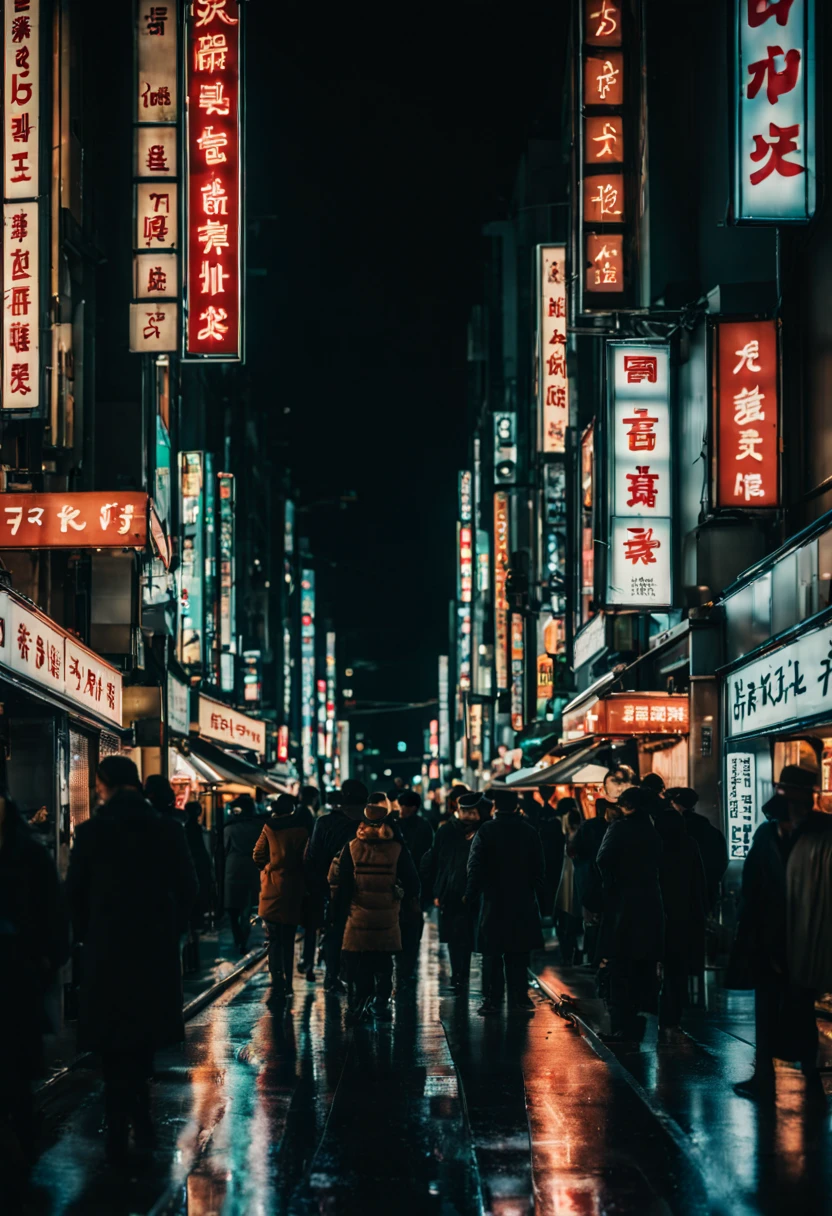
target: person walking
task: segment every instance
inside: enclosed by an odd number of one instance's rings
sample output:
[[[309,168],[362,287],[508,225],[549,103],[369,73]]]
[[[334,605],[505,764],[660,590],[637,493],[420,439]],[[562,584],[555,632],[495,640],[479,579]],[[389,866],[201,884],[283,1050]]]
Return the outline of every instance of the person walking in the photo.
[[[596,963],[598,937],[603,907],[603,885],[597,863],[597,856],[607,830],[606,810],[609,802],[600,796],[594,804],[595,816],[581,822],[570,845],[578,899],[584,924],[584,951],[588,964]]]
[[[0,1003],[0,1159],[24,1172],[34,1155],[36,1124],[31,1082],[43,1073],[43,1036],[50,1028],[48,1016],[49,998],[57,986],[59,969],[69,957],[69,924],[66,906],[54,862],[46,848],[37,841],[5,790],[0,791],[0,975],[4,977],[5,994]]]
[[[738,1096],[770,1102],[775,1096],[774,1057],[799,1060],[806,1080],[807,1096],[822,1098],[823,1089],[817,1067],[818,1030],[815,1012],[815,991],[795,982],[793,970],[795,959],[789,957],[787,921],[787,871],[791,855],[803,835],[828,829],[829,817],[813,810],[815,774],[794,764],[783,767],[775,789],[775,796],[764,808],[771,817],[756,830],[742,873],[742,906],[727,982],[734,987],[736,975],[749,976],[755,992],[756,1049],[754,1075],[733,1087]],[[809,901],[811,894],[804,889],[799,897]]]
[[[154,808],[161,814],[171,818],[181,826],[185,827],[185,815],[177,808],[175,792],[169,780],[160,774],[152,774],[147,777],[144,787],[144,793],[146,798]]]
[[[367,787],[359,780],[349,779],[342,784],[339,802],[330,812],[317,819],[305,853],[304,872],[307,889],[324,901],[326,909],[322,945],[326,970],[324,984],[325,991],[333,993],[345,992],[346,988],[340,978],[341,946],[344,929],[344,919],[340,918],[332,902],[328,876],[332,861],[340,854],[346,844],[354,838],[368,799]]]
[[[148,1083],[156,1049],[180,1042],[184,1038],[180,946],[198,890],[198,881],[181,825],[155,810],[144,797],[135,763],[123,755],[111,755],[99,762],[95,788],[101,803],[92,818],[77,827],[65,884],[76,942],[81,942],[78,1047],[101,1053],[107,1121],[107,1155],[119,1165],[127,1159],[129,1124],[140,1149],[149,1150],[154,1142]]]
[[[698,847],[688,834],[681,814],[670,808],[660,808],[653,823],[661,838],[662,850],[659,868],[659,878],[665,921],[664,949],[658,1011],[660,1037],[668,1041],[680,1032],[682,1014],[688,1000],[688,978],[702,974],[704,967],[705,931],[707,900],[705,873]]]
[[[224,904],[228,912],[235,946],[241,956],[246,954],[251,930],[251,912],[257,902],[259,890],[259,873],[252,854],[262,832],[262,820],[257,817],[254,799],[249,794],[241,794],[228,807],[229,819],[224,828],[223,841],[225,863],[224,880]]]
[[[544,786],[539,790],[542,803],[539,810],[537,826],[543,849],[545,865],[544,887],[540,910],[541,914],[545,921],[553,922],[555,903],[564,863],[565,837],[562,824],[562,815],[573,806],[578,807],[573,798],[561,801],[571,804],[562,808],[555,798],[556,792],[555,787]]]
[[[528,994],[528,969],[531,951],[543,947],[539,902],[543,892],[545,869],[543,850],[538,832],[520,816],[516,792],[498,790],[493,795],[497,814],[479,827],[470,849],[465,900],[470,907],[478,903],[476,947],[483,955],[483,1002],[479,1011],[483,1016],[499,1013],[504,991],[507,987],[509,1011],[533,1010],[534,1006]]]
[[[643,1034],[644,1025],[639,1013],[655,1007],[657,966],[663,955],[664,941],[663,927],[664,917],[659,879],[661,840],[648,814],[645,796],[637,787],[628,787],[619,794],[617,806],[621,816],[609,825],[598,852],[597,861],[603,884],[604,906],[599,953],[608,962],[610,1037],[613,1041],[639,1041]]]
[[[309,983],[315,981],[315,965],[318,931],[323,926],[325,903],[324,897],[306,887],[301,922],[304,927],[303,946],[297,968],[299,974],[304,975]],[[306,785],[300,789],[297,813],[307,830],[310,838],[320,811],[321,795],[316,786]]]
[[[490,816],[491,801],[475,793],[460,796],[454,816],[435,837],[432,846],[422,858],[420,873],[423,901],[428,901],[438,908],[439,941],[447,944],[451,968],[451,985],[458,994],[466,994],[469,986],[471,958],[474,944],[473,925],[473,909],[466,905],[467,866],[472,842],[481,823]]]
[[[574,842],[583,818],[576,804],[564,812],[560,818],[565,845],[565,854],[560,881],[555,901],[555,921],[562,963],[569,968],[575,964],[576,954],[582,923],[581,904],[574,871],[573,852]],[[562,802],[575,802],[571,798]]]
[[[722,832],[712,824],[708,818],[694,810],[700,798],[694,789],[686,788],[672,788],[667,793],[667,797],[674,810],[681,814],[689,837],[694,840],[699,849],[705,873],[708,911],[712,911],[719,897],[720,884],[728,865],[728,852],[726,840]]]
[[[190,921],[190,929],[194,970],[199,970],[199,937],[205,926],[205,919],[209,916],[214,905],[213,892],[213,870],[211,860],[205,842],[205,836],[201,825],[202,807],[198,801],[190,801],[184,806],[185,823],[184,828],[186,840],[199,885],[198,894],[193,906]]]
[[[402,948],[398,906],[403,900],[419,900],[419,878],[409,851],[396,837],[392,826],[387,821],[387,804],[367,803],[353,841],[345,845],[339,857],[333,860],[329,876],[337,920],[344,924],[342,949],[346,959],[350,986],[350,1003],[346,1018],[347,1025],[356,1025],[371,1011],[379,1021],[391,1021],[390,999],[392,992],[393,956]]]
[[[275,801],[272,813],[266,821],[253,851],[253,859],[260,871],[260,891],[258,911],[267,928],[269,968],[272,980],[272,999],[286,999],[293,995],[294,950],[296,930],[302,915],[305,891],[304,874],[304,855],[310,837],[305,817],[299,811],[295,800],[290,794],[282,794]]]
[[[400,911],[400,923],[403,949],[396,959],[396,992],[407,990],[415,985],[420,946],[424,925],[423,909],[426,905],[423,896],[422,903],[402,900]],[[434,830],[421,813],[421,796],[413,790],[406,790],[397,794],[399,809],[397,819],[397,826],[402,839],[409,850],[417,873],[419,873],[424,856],[431,849],[434,839]]]
[[[296,812],[311,836],[316,821],[320,812],[321,796],[319,789],[312,785],[305,785],[300,788]]]

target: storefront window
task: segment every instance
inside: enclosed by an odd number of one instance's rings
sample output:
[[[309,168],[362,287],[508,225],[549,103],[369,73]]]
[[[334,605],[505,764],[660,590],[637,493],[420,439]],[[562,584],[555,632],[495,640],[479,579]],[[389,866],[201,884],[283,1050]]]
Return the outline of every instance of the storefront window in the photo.
[[[793,552],[780,559],[772,569],[772,610],[771,633],[776,635],[798,623],[800,616],[799,600],[800,592],[797,576],[797,554]]]
[[[821,611],[829,607],[832,602],[832,528],[821,535],[818,539],[818,610]]]
[[[91,808],[90,761],[90,741],[87,735],[75,730],[70,730],[70,768],[69,791],[70,821],[71,833],[74,834],[78,826],[90,817]]]

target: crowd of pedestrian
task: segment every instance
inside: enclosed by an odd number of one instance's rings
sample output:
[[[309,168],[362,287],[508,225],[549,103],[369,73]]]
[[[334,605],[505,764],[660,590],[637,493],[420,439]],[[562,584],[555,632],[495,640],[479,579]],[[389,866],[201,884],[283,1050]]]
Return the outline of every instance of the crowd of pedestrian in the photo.
[[[321,961],[327,997],[346,997],[346,1024],[391,1022],[394,1002],[416,988],[425,917],[436,913],[439,941],[447,947],[452,991],[465,999],[470,989],[472,955],[481,954],[481,1016],[534,1013],[528,985],[531,960],[550,925],[563,965],[590,968],[609,1010],[609,1040],[641,1041],[648,1013],[657,1014],[660,1038],[677,1038],[692,986],[703,983],[707,921],[715,909],[728,860],[724,837],[698,808],[694,789],[666,788],[657,773],[639,777],[625,765],[608,771],[591,817],[584,817],[577,801],[545,786],[532,796],[501,787],[481,792],[455,784],[442,803],[404,788],[372,792],[355,779],[325,797],[313,786],[275,798],[264,817],[250,796],[241,794],[229,804],[218,850],[211,851],[198,801],[179,809],[168,780],[151,776],[143,786],[133,761],[122,755],[103,758],[97,772],[98,810],[76,829],[64,886],[49,856],[6,795],[0,793],[0,967],[20,980],[18,1000],[0,1002],[0,1137],[11,1130],[22,1160],[35,1142],[30,1080],[42,1069],[42,1040],[56,1017],[58,978],[73,945],[79,1047],[101,1055],[109,1159],[125,1162],[130,1133],[138,1150],[154,1146],[149,1087],[156,1050],[183,1040],[183,966],[198,965],[199,939],[207,920],[227,910],[236,953],[246,954],[257,917],[266,929],[271,1004],[285,1008],[292,999],[296,973],[314,984]],[[799,1060],[811,1094],[821,1095],[815,997],[832,988],[832,816],[814,811],[814,775],[791,764],[783,769],[743,869],[740,921],[726,983],[756,991],[756,1072],[736,1092],[759,1100],[774,1095],[774,1058]]]

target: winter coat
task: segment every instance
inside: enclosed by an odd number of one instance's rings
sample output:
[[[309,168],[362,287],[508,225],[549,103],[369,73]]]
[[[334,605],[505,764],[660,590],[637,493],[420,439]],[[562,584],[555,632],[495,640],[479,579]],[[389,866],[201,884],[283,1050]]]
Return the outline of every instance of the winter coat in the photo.
[[[423,902],[427,904],[439,899],[439,914],[438,921],[440,941],[447,942],[452,920],[466,909],[465,899],[467,880],[467,866],[472,842],[480,824],[468,823],[452,817],[436,835],[431,849],[423,856],[420,872]],[[474,833],[467,835],[473,827]]]
[[[298,817],[299,822],[307,829],[307,833],[311,837],[316,821],[316,814],[310,807],[303,805],[298,805],[294,814]]]
[[[600,913],[603,906],[603,892],[601,876],[597,866],[597,856],[608,827],[604,815],[585,821],[579,826],[570,848],[574,868],[578,899],[581,908],[593,913]]]
[[[499,811],[494,817],[482,824],[474,838],[469,855],[466,901],[469,905],[480,899],[477,927],[477,948],[484,954],[523,953],[543,947],[539,903],[543,895],[545,866],[543,848],[537,831],[519,814]]]
[[[603,884],[603,918],[599,943],[600,956],[618,961],[660,961],[663,955],[664,943],[664,915],[659,879],[659,869],[662,850],[661,840],[647,812],[639,811],[625,816],[609,825],[597,855],[597,861]]]
[[[272,815],[266,822],[253,851],[253,860],[260,869],[261,884],[258,913],[268,923],[298,925],[301,921],[305,891],[303,868],[304,853],[309,839],[309,833],[302,816],[296,812],[285,816]]]
[[[707,895],[704,869],[698,847],[687,833],[682,816],[672,809],[655,820],[662,842],[662,851],[659,869],[659,875],[665,919],[665,942],[664,959],[685,965],[689,974],[700,974],[704,968],[705,956],[705,923],[707,912]]]
[[[544,891],[541,914],[545,916],[551,916],[563,869],[565,852],[565,840],[561,817],[555,813],[553,808],[548,805],[542,809],[537,828],[543,849],[545,865]]]
[[[261,835],[264,820],[242,811],[233,817],[225,826],[223,839],[225,858],[224,889],[224,903],[226,908],[243,909],[257,902],[259,887],[259,873],[252,856],[254,848]]]
[[[340,858],[331,865],[330,879],[340,911],[347,916],[342,948],[348,952],[397,952],[402,949],[399,915],[401,902],[419,899],[419,879],[409,852],[395,837],[391,826],[382,821],[374,824],[362,823],[358,825],[355,839],[345,846]]]
[[[180,937],[186,930],[199,885],[181,824],[155,811],[138,791],[122,790],[77,828],[66,883],[75,937],[82,943],[79,1003],[79,1046],[99,1051],[130,1051],[140,1047],[160,1047],[181,1041],[183,1034]]]
[[[556,893],[555,908],[557,912],[566,913],[581,919],[582,915],[582,906],[579,898],[577,884],[575,880],[574,862],[570,854],[569,844],[567,847],[567,854],[564,859],[560,882]]]
[[[683,817],[688,834],[696,843],[699,849],[705,873],[708,905],[709,911],[713,908],[719,896],[719,885],[728,866],[728,850],[724,835],[704,816],[692,810],[683,812]]]
[[[205,842],[205,834],[198,821],[193,820],[186,823],[184,829],[187,843],[199,885],[199,890],[192,912],[192,921],[197,928],[201,925],[203,919],[210,911],[213,905],[213,866]]]
[[[799,829],[786,865],[786,896],[787,954],[790,980],[797,986],[824,992],[832,991],[832,815],[810,815],[810,822]]]
[[[421,863],[424,856],[432,846],[434,839],[434,831],[430,824],[419,811],[407,817],[399,816],[396,823],[402,839],[409,849],[417,872],[420,870]]]
[[[52,1028],[48,1023],[46,1008],[49,992],[56,982],[58,970],[69,955],[69,919],[54,861],[45,847],[34,838],[26,824],[7,803],[3,845],[0,849],[0,975],[5,995],[0,1001],[0,1072],[5,1072],[10,1055],[14,1060],[14,1070],[30,1078],[42,1072],[42,1035]]]
[[[327,900],[330,894],[328,875],[332,861],[341,853],[345,845],[354,838],[363,814],[363,807],[343,807],[317,818],[307,847],[304,862],[304,872],[307,890]]]

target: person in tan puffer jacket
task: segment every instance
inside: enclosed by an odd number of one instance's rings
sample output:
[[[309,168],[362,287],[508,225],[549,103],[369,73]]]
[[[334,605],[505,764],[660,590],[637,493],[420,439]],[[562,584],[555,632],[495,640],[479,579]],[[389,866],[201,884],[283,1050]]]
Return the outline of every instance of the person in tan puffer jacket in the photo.
[[[296,800],[286,793],[276,800],[273,813],[266,822],[252,854],[262,873],[258,913],[267,926],[269,945],[269,965],[273,986],[272,995],[287,997],[292,994],[295,933],[301,920],[305,889],[303,862],[309,831],[302,817],[296,813]]]
[[[401,950],[399,914],[401,901],[419,898],[419,879],[409,850],[402,844],[388,819],[387,806],[372,802],[366,806],[354,840],[347,844],[332,864],[329,875],[334,900],[347,919],[342,948],[347,968],[350,996],[347,1024],[356,1024],[372,1011],[380,1021],[390,1021],[392,1017],[389,1004],[392,991],[393,955]]]

